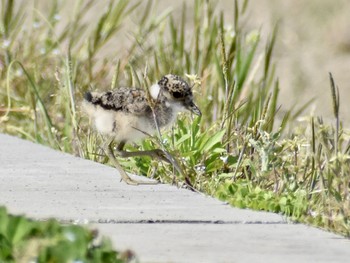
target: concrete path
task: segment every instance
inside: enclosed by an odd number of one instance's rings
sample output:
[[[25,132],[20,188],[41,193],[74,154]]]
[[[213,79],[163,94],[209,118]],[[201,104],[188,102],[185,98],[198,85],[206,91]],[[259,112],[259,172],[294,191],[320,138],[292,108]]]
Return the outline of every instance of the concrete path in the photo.
[[[140,186],[129,186],[120,181],[120,177],[115,169],[53,150],[49,148],[0,133],[0,205],[4,205],[13,213],[24,213],[28,216],[41,219],[52,217],[65,221],[88,223],[99,230],[102,234],[110,237],[118,250],[130,249],[137,253],[140,262],[350,262],[350,241],[339,236],[313,228],[298,224],[290,224],[282,217],[276,214],[236,209],[212,198],[168,185]]]

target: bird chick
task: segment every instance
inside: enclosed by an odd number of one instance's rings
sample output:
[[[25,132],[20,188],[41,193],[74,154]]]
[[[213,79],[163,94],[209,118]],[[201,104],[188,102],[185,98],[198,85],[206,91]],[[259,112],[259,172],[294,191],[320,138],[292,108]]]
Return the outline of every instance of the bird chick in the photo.
[[[96,128],[99,132],[113,136],[118,142],[136,141],[143,138],[148,134],[154,134],[156,130],[156,121],[159,128],[163,128],[172,124],[176,119],[178,113],[187,109],[197,115],[201,115],[200,111],[193,101],[193,95],[190,86],[181,77],[174,75],[166,75],[156,84],[151,87],[150,91],[153,101],[154,116],[145,91],[139,88],[132,88],[122,87],[114,90],[101,93],[89,92],[85,93],[85,99],[83,106],[88,115],[94,120]]]
[[[123,150],[125,143],[137,141],[147,136],[147,134],[155,134],[157,127],[162,128],[172,125],[176,119],[177,114],[182,111],[188,110],[195,114],[200,116],[201,112],[194,102],[191,87],[179,76],[169,74],[162,77],[161,80],[150,88],[151,101],[147,98],[147,94],[143,89],[123,87],[114,90],[101,93],[93,92],[87,92],[84,97],[83,107],[88,115],[93,119],[97,130],[101,133],[108,135],[119,142],[117,150],[122,157],[150,155],[172,163],[163,151],[157,149],[150,151],[127,152]],[[126,173],[122,177],[127,183],[131,183],[130,177],[126,178]],[[109,147],[108,156],[113,159],[112,153],[111,147]]]

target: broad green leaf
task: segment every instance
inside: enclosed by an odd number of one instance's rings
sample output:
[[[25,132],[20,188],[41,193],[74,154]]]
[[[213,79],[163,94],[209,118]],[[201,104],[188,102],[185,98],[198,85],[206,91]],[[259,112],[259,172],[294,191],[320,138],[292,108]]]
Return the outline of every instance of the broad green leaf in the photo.
[[[187,134],[183,135],[180,139],[176,141],[176,146],[178,146],[185,142],[186,141],[191,138],[191,134]]]
[[[11,240],[12,244],[16,244],[22,240],[32,229],[32,223],[27,219],[21,216],[13,216],[9,222],[7,231],[9,240],[10,242]]]
[[[225,130],[221,130],[212,136],[208,138],[208,140],[203,143],[204,144],[200,146],[199,150],[202,152],[206,152],[212,150],[212,147],[217,144],[220,143],[221,143],[222,139],[225,134],[226,131]]]

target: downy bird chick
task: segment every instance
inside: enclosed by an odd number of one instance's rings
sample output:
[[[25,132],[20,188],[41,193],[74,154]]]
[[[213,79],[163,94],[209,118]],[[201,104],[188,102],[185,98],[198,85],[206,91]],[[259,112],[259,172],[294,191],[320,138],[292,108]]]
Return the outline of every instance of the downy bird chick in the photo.
[[[94,121],[96,128],[100,133],[108,135],[112,139],[109,143],[106,152],[120,171],[121,167],[114,156],[111,145],[114,139],[119,142],[117,149],[120,156],[125,157],[149,155],[172,163],[163,151],[158,149],[147,151],[129,152],[123,151],[124,145],[128,142],[134,142],[144,138],[149,134],[153,135],[156,131],[157,127],[162,128],[169,126],[175,122],[178,112],[188,110],[195,114],[200,116],[201,112],[194,102],[191,87],[179,76],[169,74],[162,77],[161,80],[150,88],[151,102],[148,100],[146,92],[140,88],[134,88],[122,87],[114,90],[101,93],[93,92],[87,92],[84,97],[83,107],[87,113]],[[121,171],[122,179],[129,184],[138,184],[125,173]]]

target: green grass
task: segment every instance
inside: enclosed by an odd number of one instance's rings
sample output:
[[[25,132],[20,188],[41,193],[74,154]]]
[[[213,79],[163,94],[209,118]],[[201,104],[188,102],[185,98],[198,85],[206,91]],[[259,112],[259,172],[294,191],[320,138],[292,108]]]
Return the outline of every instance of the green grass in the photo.
[[[334,123],[325,123],[321,116],[301,116],[309,104],[296,106],[292,109],[285,109],[279,103],[279,83],[277,79],[273,57],[274,44],[278,34],[277,26],[265,44],[261,39],[259,30],[247,31],[243,25],[249,1],[234,1],[234,14],[228,14],[216,9],[213,1],[195,0],[191,9],[184,3],[181,12],[174,13],[168,9],[159,14],[155,14],[153,1],[143,2],[111,1],[109,10],[93,19],[92,28],[87,26],[85,16],[97,1],[77,1],[73,18],[57,20],[64,15],[59,1],[52,1],[46,11],[23,4],[20,9],[12,7],[14,1],[2,0],[1,26],[0,75],[0,131],[26,138],[81,157],[104,163],[108,161],[99,147],[101,139],[90,127],[88,120],[80,110],[80,104],[84,91],[93,89],[104,90],[124,85],[148,87],[163,75],[171,72],[185,77],[194,87],[195,98],[204,115],[200,118],[193,118],[187,114],[180,115],[176,124],[172,129],[162,132],[162,138],[150,138],[137,145],[128,145],[129,149],[152,149],[162,144],[177,160],[183,168],[184,174],[174,174],[173,167],[147,158],[134,158],[120,161],[126,169],[132,172],[148,176],[152,174],[162,182],[187,183],[197,190],[227,201],[234,206],[264,210],[283,214],[294,220],[332,231],[350,237],[350,231],[350,164],[350,150],[349,131],[342,128],[339,113],[339,95],[334,79],[330,76],[330,97],[333,101]],[[118,49],[118,41],[124,38],[127,30],[128,39],[123,50]],[[24,23],[24,12],[32,13],[31,20]],[[112,42],[116,48],[107,49]]]
[[[45,221],[34,221],[23,216],[15,216],[8,213],[4,207],[0,207],[0,262],[14,263],[17,262],[36,262],[40,263],[53,262],[89,262],[98,263],[113,262],[118,263],[127,262],[127,255],[123,255],[113,250],[110,242],[105,239],[98,240],[98,235],[97,231],[87,230],[80,226],[74,225],[63,225],[53,219]]]

